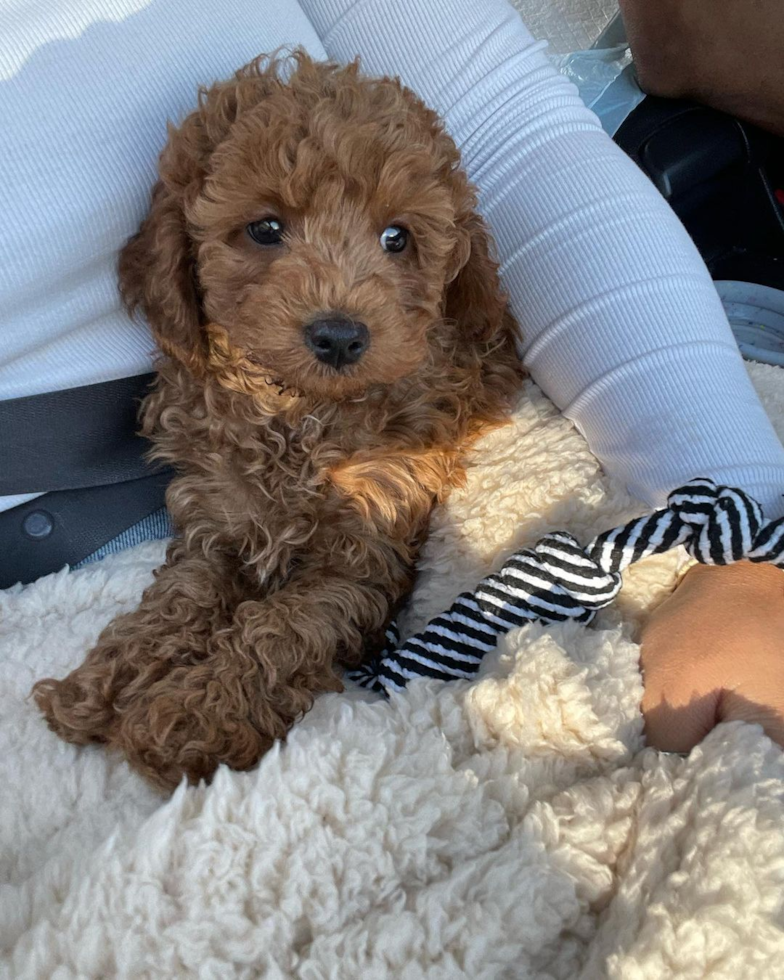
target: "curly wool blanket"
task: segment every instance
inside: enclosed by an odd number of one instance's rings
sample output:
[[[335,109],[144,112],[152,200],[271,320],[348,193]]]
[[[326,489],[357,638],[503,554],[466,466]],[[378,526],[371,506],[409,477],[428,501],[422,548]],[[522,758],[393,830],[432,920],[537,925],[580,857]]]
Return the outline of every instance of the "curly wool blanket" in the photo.
[[[719,726],[687,759],[644,748],[635,620],[671,588],[684,557],[676,553],[646,560],[629,573],[621,600],[593,626],[527,627],[508,635],[473,682],[417,681],[388,704],[358,690],[322,697],[314,709],[252,773],[219,772],[211,787],[185,788],[165,800],[101,748],[75,749],[51,735],[26,696],[36,677],[63,674],[78,663],[107,620],[136,603],[164,549],[153,542],[70,574],[65,571],[0,596],[0,863],[0,975],[4,978],[254,978],[318,980],[503,980],[507,978],[784,978],[784,755],[755,727],[737,723]],[[583,540],[644,510],[603,475],[578,434],[530,384],[512,425],[492,433],[476,450],[467,485],[436,513],[404,629],[415,630],[512,551],[551,529],[566,528]],[[756,365],[751,372],[773,419],[784,428],[784,387],[780,370]]]

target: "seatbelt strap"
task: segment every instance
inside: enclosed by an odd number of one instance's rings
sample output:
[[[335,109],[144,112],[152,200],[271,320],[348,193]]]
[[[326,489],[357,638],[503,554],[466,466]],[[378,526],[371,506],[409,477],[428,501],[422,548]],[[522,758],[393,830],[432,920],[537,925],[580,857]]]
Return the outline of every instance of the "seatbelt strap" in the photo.
[[[155,375],[149,374],[16,399],[0,400],[0,497],[25,494],[58,491],[126,482],[150,475],[152,468],[142,457],[149,445],[137,435],[139,402],[148,392]]]
[[[165,491],[172,474],[167,469],[139,479],[89,488],[79,488],[48,493],[0,514],[0,590],[20,582],[26,584],[67,565],[74,565],[95,552],[105,544],[165,505]]]
[[[65,566],[78,564],[114,538],[165,505],[165,491],[173,473],[144,459],[150,444],[137,434],[139,403],[148,392],[155,375],[149,374],[28,397],[0,401],[0,497],[36,493],[42,496],[0,513],[0,588],[6,588],[18,582],[27,583]]]

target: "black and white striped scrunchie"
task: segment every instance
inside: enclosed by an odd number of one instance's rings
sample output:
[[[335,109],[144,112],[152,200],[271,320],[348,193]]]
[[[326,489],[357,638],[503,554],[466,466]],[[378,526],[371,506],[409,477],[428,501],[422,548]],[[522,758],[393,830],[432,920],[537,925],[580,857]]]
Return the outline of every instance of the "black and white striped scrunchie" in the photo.
[[[423,676],[445,680],[471,677],[476,673],[485,654],[495,648],[499,636],[530,621],[549,623],[573,619],[588,623],[599,609],[611,603],[621,590],[621,571],[642,558],[684,545],[691,556],[703,564],[728,564],[742,559],[784,566],[784,518],[774,522],[766,521],[759,504],[741,490],[717,485],[707,477],[694,480],[670,494],[666,508],[601,534],[584,549],[571,534],[561,531],[546,534],[533,548],[520,550],[508,558],[501,569],[483,579],[473,592],[461,593],[448,610],[432,619],[424,630],[401,644],[394,623],[387,632],[388,646],[371,662],[348,674],[357,684],[384,694],[401,689],[412,679]]]

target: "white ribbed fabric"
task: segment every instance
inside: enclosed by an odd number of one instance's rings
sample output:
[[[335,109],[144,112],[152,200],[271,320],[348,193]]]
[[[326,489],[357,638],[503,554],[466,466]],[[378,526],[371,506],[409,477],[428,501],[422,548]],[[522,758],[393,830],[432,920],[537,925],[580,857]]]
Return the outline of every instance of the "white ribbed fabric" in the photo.
[[[197,84],[226,76],[254,55],[284,43],[302,43],[312,52],[345,59],[360,53],[369,72],[398,74],[444,115],[475,182],[498,243],[505,281],[525,333],[523,356],[535,379],[580,428],[607,469],[650,505],[662,505],[668,491],[700,473],[749,491],[773,518],[783,514],[784,452],[752,390],[708,274],[683,229],[651,185],[603,133],[572,87],[558,75],[505,0],[302,0],[150,0],[72,0],[58,7],[50,0],[0,0],[0,214],[0,399],[143,373],[150,368],[150,335],[121,314],[113,272],[117,250],[143,216],[168,118],[178,119],[193,106]]]

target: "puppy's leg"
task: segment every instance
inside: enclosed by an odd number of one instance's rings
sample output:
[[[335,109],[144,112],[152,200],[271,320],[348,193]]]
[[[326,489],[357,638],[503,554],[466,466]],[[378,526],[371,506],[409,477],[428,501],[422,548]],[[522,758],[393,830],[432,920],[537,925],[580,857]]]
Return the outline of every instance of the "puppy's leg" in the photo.
[[[155,782],[171,788],[185,775],[192,781],[210,777],[220,763],[242,770],[251,768],[276,739],[283,738],[293,723],[310,708],[317,693],[343,689],[333,666],[337,658],[356,662],[361,655],[364,636],[380,630],[387,621],[391,602],[401,590],[408,577],[399,569],[394,583],[388,578],[382,587],[354,573],[349,577],[316,562],[313,569],[301,567],[285,586],[261,601],[241,601],[230,624],[218,630],[208,644],[208,656],[200,663],[174,666],[146,687],[126,687],[118,700],[118,725],[111,741],[123,750],[133,765]]]
[[[122,691],[126,700],[168,674],[176,664],[197,663],[204,658],[210,637],[230,620],[231,611],[237,600],[226,572],[226,562],[219,556],[189,555],[182,541],[176,541],[169,547],[166,564],[157,571],[155,581],[145,592],[137,609],[116,619],[104,630],[83,664],[61,680],[49,678],[38,681],[33,689],[33,696],[52,730],[66,740],[79,744],[95,741],[111,743],[116,736],[120,721],[118,699]]]

